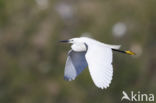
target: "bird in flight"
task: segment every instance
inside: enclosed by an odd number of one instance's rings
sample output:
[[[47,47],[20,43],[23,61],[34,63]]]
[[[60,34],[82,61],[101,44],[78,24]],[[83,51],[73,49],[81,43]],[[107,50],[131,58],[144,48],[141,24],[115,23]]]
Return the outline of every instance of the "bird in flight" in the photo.
[[[106,44],[96,40],[86,37],[81,37],[77,38],[73,38],[68,40],[63,40],[59,42],[67,43],[71,43],[71,49],[68,53],[68,56],[66,62],[64,74],[64,79],[68,81],[76,80],[74,79],[88,66],[89,71],[92,79],[95,85],[99,88],[103,89],[109,87],[110,84],[112,79],[113,73],[112,58],[112,51],[115,51],[131,55],[135,55],[136,54],[131,51],[125,51],[119,50],[120,46],[121,45],[114,45]]]

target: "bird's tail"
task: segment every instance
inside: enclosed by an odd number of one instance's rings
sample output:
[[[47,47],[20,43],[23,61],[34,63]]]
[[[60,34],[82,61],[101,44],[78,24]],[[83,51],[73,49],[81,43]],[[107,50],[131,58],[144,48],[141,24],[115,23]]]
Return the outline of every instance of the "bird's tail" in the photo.
[[[114,51],[115,51],[127,54],[131,55],[135,55],[135,53],[129,50],[123,51],[124,50],[119,50],[121,46],[122,45],[115,45],[105,44],[105,46],[109,47]]]
[[[116,49],[111,49],[114,51],[115,51],[127,54],[132,55],[137,55],[133,52],[128,50],[124,51]]]
[[[104,45],[113,49],[118,49],[122,46],[120,45],[114,45],[106,44]]]

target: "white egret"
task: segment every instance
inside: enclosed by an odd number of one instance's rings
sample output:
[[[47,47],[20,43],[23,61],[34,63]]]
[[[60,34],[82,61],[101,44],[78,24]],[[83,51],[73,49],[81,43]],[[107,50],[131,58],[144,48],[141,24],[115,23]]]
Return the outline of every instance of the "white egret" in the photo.
[[[68,43],[72,43],[71,48],[72,48],[68,53],[68,55],[65,67],[64,75],[64,79],[69,81],[73,80],[88,66],[91,77],[94,83],[97,87],[102,89],[105,88],[109,87],[110,84],[112,79],[113,74],[112,57],[112,51],[116,51],[132,55],[134,55],[134,53],[130,51],[124,51],[118,50],[120,47],[120,45],[114,45],[106,44],[90,38],[86,37],[81,37],[79,38],[74,38],[67,40],[63,40],[60,42]]]

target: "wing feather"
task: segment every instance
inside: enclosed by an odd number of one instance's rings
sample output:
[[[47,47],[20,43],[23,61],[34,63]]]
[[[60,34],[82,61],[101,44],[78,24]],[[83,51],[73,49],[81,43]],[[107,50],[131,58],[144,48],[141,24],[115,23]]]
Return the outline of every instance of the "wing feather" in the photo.
[[[64,75],[64,79],[69,81],[73,80],[87,67],[87,63],[85,57],[86,52],[75,52],[72,50],[70,50],[68,54],[68,55],[65,68]]]
[[[88,50],[85,56],[88,64],[90,74],[94,83],[97,87],[102,88],[102,89],[105,88],[109,87],[110,84],[112,79],[113,74],[112,59],[112,52],[111,48],[101,45],[95,44],[89,45],[91,44],[87,44],[88,48]]]

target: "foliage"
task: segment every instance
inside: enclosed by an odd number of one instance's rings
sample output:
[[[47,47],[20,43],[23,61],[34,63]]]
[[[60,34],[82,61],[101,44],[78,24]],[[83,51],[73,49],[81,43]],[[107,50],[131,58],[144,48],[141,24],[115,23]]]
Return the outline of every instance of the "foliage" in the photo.
[[[135,91],[141,91],[145,93],[156,93],[156,62],[155,48],[156,42],[155,40],[156,36],[156,11],[155,13],[156,5],[156,0],[99,0],[95,1],[91,0],[81,0],[77,1],[71,0],[14,0],[11,1],[7,0],[0,0],[0,72],[0,103],[81,103],[120,103],[123,89],[128,92],[132,90]],[[67,39],[74,37],[78,37],[86,34],[100,41],[112,44],[121,44],[123,50],[129,49],[133,50],[138,55],[132,56],[114,53],[114,59],[113,63],[114,67],[114,74],[112,82],[109,88],[104,90],[98,89],[93,83],[87,69],[80,74],[75,81],[69,82],[63,80],[64,67],[68,50],[70,49],[69,45],[63,45],[57,42],[60,40]],[[126,28],[125,32],[120,35],[116,35],[112,28],[118,23],[122,23]]]

